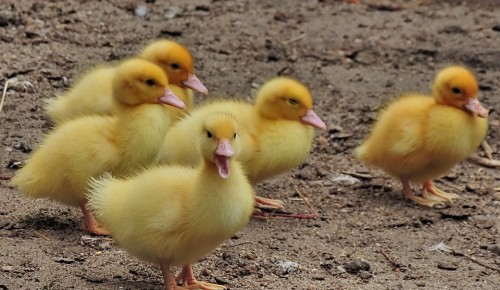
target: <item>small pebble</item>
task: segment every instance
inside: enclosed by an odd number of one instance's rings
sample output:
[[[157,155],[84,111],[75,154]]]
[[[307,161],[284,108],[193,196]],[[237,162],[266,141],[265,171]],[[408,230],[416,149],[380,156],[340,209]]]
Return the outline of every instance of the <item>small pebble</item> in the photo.
[[[179,7],[173,6],[172,7],[166,8],[164,14],[164,18],[167,19],[172,19],[182,14],[183,13],[183,9]]]
[[[292,272],[299,267],[299,264],[295,262],[289,261],[278,261],[277,264],[283,271],[282,275],[283,274],[288,274]]]
[[[346,185],[350,185],[359,183],[362,182],[358,179],[349,175],[341,174],[338,175],[332,178],[332,182]]]
[[[360,273],[358,274],[361,279],[365,280],[369,280],[373,276],[370,272],[362,270],[363,271],[358,272]]]
[[[147,6],[143,5],[140,5],[136,7],[134,13],[135,11],[135,15],[139,17],[144,17],[148,14],[148,10]]]
[[[249,260],[253,260],[257,259],[257,255],[253,253],[247,252],[246,251],[243,255],[244,258]]]
[[[446,270],[454,271],[458,269],[458,267],[456,263],[444,261],[439,261],[437,267],[441,269]]]
[[[14,267],[12,266],[2,266],[1,269],[1,271],[6,272],[10,272],[14,270]]]
[[[500,192],[495,192],[493,195],[493,200],[498,201],[500,201]]]

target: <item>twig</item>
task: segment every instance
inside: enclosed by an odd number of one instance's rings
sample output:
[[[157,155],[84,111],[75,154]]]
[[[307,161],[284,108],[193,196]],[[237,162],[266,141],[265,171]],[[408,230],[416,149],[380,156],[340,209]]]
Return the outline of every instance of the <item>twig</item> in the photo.
[[[37,236],[46,240],[49,241],[51,240],[49,237],[37,231],[32,232]]]
[[[282,42],[283,45],[287,45],[291,43],[301,39],[305,37],[306,35],[307,34],[303,33],[299,35],[291,38],[288,40]]]
[[[0,113],[2,110],[6,94],[10,80],[7,80],[5,83],[3,91],[2,97],[0,101]]]
[[[393,258],[392,258],[382,249],[380,249],[380,253],[386,258],[388,262],[392,265],[393,269],[393,270],[397,271],[401,268],[401,264]]]
[[[304,199],[304,201],[308,207],[313,216],[315,216],[315,218],[319,217],[319,215],[314,207],[310,202],[308,198],[301,192],[299,191],[297,187],[294,187],[295,191],[298,193],[300,197]]]
[[[486,140],[484,140],[481,144],[481,146],[485,154],[489,160],[492,160],[493,158],[493,150]]]
[[[491,160],[487,158],[480,157],[476,155],[469,157],[468,160],[469,161],[478,165],[479,165],[490,168],[496,168],[500,167],[500,160],[491,159],[493,160]]]
[[[239,243],[235,244],[225,246],[228,248],[230,248],[246,244],[248,244],[257,245],[254,242],[250,241],[247,241]]]
[[[453,255],[458,256],[462,256],[468,259],[472,262],[494,271],[500,272],[500,268],[495,267],[487,264],[481,261],[480,261],[473,257],[464,253],[458,252],[454,250],[452,252]]]
[[[353,177],[359,178],[367,180],[371,180],[373,177],[373,176],[369,174],[363,173],[354,172],[342,171],[341,173],[352,176]]]
[[[11,178],[11,176],[4,176],[0,175],[0,180],[10,180]]]

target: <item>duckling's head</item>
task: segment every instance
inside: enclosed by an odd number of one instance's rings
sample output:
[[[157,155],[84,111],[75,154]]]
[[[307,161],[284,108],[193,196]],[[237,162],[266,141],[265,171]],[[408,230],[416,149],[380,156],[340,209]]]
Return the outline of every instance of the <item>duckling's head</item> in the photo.
[[[208,94],[208,90],[196,76],[194,73],[193,59],[189,51],[183,46],[173,41],[164,39],[153,42],[144,48],[140,54],[141,58],[157,64],[164,70],[168,77],[171,84],[183,87],[190,88],[203,94]]]
[[[155,104],[162,103],[170,105],[178,108],[185,109],[185,105],[168,87],[169,82],[167,77],[162,69],[156,65],[147,61],[139,59],[131,59],[125,61],[118,66],[113,78],[113,94],[116,100],[124,105],[133,106],[148,103]]]
[[[201,154],[205,161],[214,163],[218,170],[219,175],[223,178],[228,178],[230,175],[230,159],[239,153],[240,149],[240,143],[237,132],[237,123],[234,117],[227,113],[215,113],[210,115],[204,120],[200,134],[199,144]]]
[[[312,105],[313,101],[312,96],[307,88],[296,80],[284,77],[279,77],[269,81],[262,86],[258,92],[256,98],[256,105],[257,109],[262,116],[272,119],[280,119],[295,120],[314,127],[325,130],[327,126],[312,109]]]
[[[463,67],[459,66],[451,66],[440,71],[437,75],[435,79],[433,88],[434,92],[434,96],[438,104],[449,105],[466,111],[471,113],[475,113],[481,117],[485,117],[488,115],[488,111],[483,107],[477,99],[478,89],[478,84],[476,78],[470,71]]]

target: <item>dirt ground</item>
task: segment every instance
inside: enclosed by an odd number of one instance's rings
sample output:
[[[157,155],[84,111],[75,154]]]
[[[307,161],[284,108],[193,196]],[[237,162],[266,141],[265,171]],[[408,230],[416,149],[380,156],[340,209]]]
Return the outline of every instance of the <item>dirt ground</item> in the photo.
[[[441,209],[424,208],[405,200],[399,192],[400,184],[379,171],[368,169],[353,158],[352,151],[366,135],[380,107],[404,90],[428,92],[436,70],[450,63],[463,63],[476,71],[480,84],[482,102],[491,110],[488,140],[499,160],[500,140],[500,8],[496,0],[390,1],[365,0],[360,4],[350,4],[343,1],[215,1],[58,1],[3,0],[0,4],[0,88],[11,78],[0,119],[0,175],[14,175],[16,162],[25,160],[51,126],[42,109],[42,100],[64,91],[80,72],[97,63],[116,60],[136,53],[143,45],[156,38],[167,37],[186,45],[195,57],[198,76],[210,90],[210,96],[229,96],[249,99],[263,82],[277,75],[293,76],[309,86],[315,97],[315,109],[329,127],[328,132],[318,132],[310,158],[297,169],[257,186],[257,194],[282,199],[290,212],[309,212],[298,191],[308,198],[321,216],[315,220],[252,220],[245,229],[193,266],[199,279],[224,284],[230,289],[498,289],[500,282],[499,230],[500,200],[500,177],[498,170],[486,168],[464,161],[436,184],[462,196],[456,203]],[[113,245],[110,239],[91,236],[80,229],[81,214],[78,210],[44,200],[27,200],[5,181],[0,181],[0,289],[162,289],[163,281],[158,267],[138,260]],[[454,249],[450,252],[433,251],[428,248],[443,242]],[[134,11],[139,5],[147,8],[147,15],[137,16]]]

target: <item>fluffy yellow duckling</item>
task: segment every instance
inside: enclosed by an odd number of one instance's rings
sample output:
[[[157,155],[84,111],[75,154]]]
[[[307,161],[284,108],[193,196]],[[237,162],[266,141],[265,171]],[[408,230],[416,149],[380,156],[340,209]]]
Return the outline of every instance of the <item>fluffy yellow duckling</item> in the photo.
[[[178,122],[170,129],[158,157],[158,161],[164,163],[197,164],[201,158],[193,145],[196,139],[196,133],[189,128],[195,127],[204,120],[206,116],[214,112],[227,112],[233,114],[241,125],[240,134],[243,145],[242,152],[238,158],[242,163],[249,180],[254,184],[290,170],[306,160],[310,152],[314,134],[312,126],[326,130],[326,126],[312,109],[313,99],[308,89],[300,83],[290,78],[279,77],[266,82],[257,94],[255,105],[235,100],[221,100],[212,102],[195,109],[189,116]],[[273,200],[257,197],[257,203],[277,208],[282,208],[282,202],[278,200]]]
[[[209,116],[195,127],[190,128],[196,135],[193,145],[200,153],[202,160],[197,168],[185,167],[176,165],[152,167],[126,180],[114,178],[109,175],[93,181],[88,195],[90,206],[104,226],[110,230],[117,244],[133,255],[150,262],[160,264],[167,289],[225,289],[224,286],[200,282],[194,278],[191,265],[244,227],[248,222],[254,207],[254,194],[241,166],[234,158],[240,153],[240,139],[235,118],[225,113],[216,113]],[[183,266],[182,271],[177,280],[183,280],[185,288],[178,287],[170,271],[170,266]]]
[[[382,112],[369,137],[355,152],[358,159],[371,166],[379,167],[389,174],[401,179],[403,186],[403,192],[406,197],[424,206],[432,206],[456,199],[457,195],[444,192],[433,185],[432,180],[450,171],[452,167],[466,158],[479,146],[486,135],[488,111],[477,101],[478,85],[476,79],[470,71],[460,66],[451,66],[439,72],[436,77],[433,88],[433,97],[416,94],[412,94],[402,97],[391,104]],[[419,197],[412,194],[410,182],[423,183],[423,197]]]
[[[108,234],[96,222],[86,206],[85,190],[90,177],[97,176],[107,171],[120,175],[128,174],[154,161],[170,124],[169,112],[162,103],[184,109],[184,105],[168,88],[168,80],[162,69],[152,63],[138,59],[131,59],[118,66],[112,79],[113,97],[117,110],[115,116],[88,116],[69,121],[57,127],[45,139],[40,146],[27,161],[27,165],[17,172],[12,182],[22,193],[33,198],[50,198],[71,206],[80,207],[84,215],[87,229],[94,234]]]
[[[112,91],[111,80],[116,70],[115,66],[104,65],[96,67],[85,74],[75,83],[69,91],[60,96],[46,100],[45,109],[50,118],[57,124],[61,123],[74,118],[78,116],[95,114],[102,115],[112,115],[116,109],[112,97]],[[208,90],[194,74],[193,58],[187,49],[181,45],[173,41],[167,40],[158,40],[145,47],[138,57],[149,61],[161,67],[167,75],[170,84],[170,88],[186,105],[188,109],[192,107],[193,101],[193,93],[190,88],[207,95]],[[184,115],[185,111],[180,110],[173,107],[169,107],[171,119],[174,121]]]

